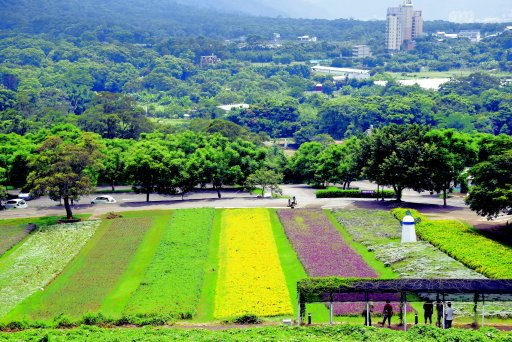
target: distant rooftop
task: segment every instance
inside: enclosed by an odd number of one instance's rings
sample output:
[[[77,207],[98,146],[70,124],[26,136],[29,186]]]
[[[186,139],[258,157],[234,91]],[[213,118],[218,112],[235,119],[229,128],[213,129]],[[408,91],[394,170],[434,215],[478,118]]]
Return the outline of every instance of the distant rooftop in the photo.
[[[250,107],[249,104],[245,104],[243,103],[241,104],[233,104],[217,106],[217,108],[227,111],[230,111],[234,109],[246,109]]]

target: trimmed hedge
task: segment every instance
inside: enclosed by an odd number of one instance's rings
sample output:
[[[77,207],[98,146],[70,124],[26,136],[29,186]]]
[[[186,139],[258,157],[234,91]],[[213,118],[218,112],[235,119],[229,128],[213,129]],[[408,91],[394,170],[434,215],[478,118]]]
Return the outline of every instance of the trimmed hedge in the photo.
[[[382,192],[375,192],[355,190],[330,189],[329,189],[324,190],[320,190],[316,192],[316,198],[383,198],[381,197],[388,198],[395,198],[395,192],[391,190],[385,190]]]
[[[490,278],[499,279],[512,279],[512,249],[509,247],[487,238],[479,233],[472,227],[462,222],[453,220],[431,220],[420,214],[415,210],[410,210],[413,216],[421,218],[421,222],[416,225],[416,229],[418,237],[430,243],[468,267]],[[409,209],[397,209],[392,210],[393,215],[400,220],[405,216],[405,212]]]

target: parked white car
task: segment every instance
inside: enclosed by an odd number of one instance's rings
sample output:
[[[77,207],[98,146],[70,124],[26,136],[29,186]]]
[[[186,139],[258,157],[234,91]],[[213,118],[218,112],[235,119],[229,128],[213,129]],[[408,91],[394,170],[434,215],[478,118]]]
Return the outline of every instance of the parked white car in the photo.
[[[23,209],[28,207],[25,201],[25,200],[19,198],[17,199],[12,199],[5,202],[4,207],[7,209],[15,209],[15,208],[19,209]]]
[[[118,202],[111,196],[108,196],[99,196],[95,198],[91,201],[91,204],[109,204]]]

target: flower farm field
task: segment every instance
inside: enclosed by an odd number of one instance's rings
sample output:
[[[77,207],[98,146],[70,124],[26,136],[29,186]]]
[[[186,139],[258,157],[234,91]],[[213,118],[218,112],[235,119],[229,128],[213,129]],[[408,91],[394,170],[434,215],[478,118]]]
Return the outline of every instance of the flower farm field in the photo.
[[[201,209],[136,211],[122,213],[123,217],[68,225],[48,225],[51,219],[38,219],[38,225],[46,226],[24,236],[0,257],[0,325],[15,321],[45,321],[48,328],[66,319],[76,322],[99,322],[149,322],[153,324],[186,320],[196,323],[228,320],[246,314],[254,314],[276,322],[284,318],[294,318],[297,314],[296,282],[309,276],[326,276],[388,278],[431,278],[435,277],[484,278],[480,274],[439,250],[440,246],[423,241],[404,247],[399,243],[400,229],[399,223],[390,212],[357,209],[332,211],[316,209]],[[348,304],[337,303],[334,308],[337,322],[361,323],[362,303]],[[328,311],[324,304],[308,304],[305,310],[313,315],[314,323],[329,322]],[[505,308],[489,303],[486,312],[496,316],[509,316]],[[196,333],[183,333],[167,328],[165,334],[174,334],[181,339],[204,338]],[[17,227],[20,235],[28,220],[1,222],[5,227]],[[108,337],[98,331],[97,340],[115,340],[117,332]],[[455,308],[458,315],[471,310],[458,302]],[[383,303],[376,297],[375,312],[380,314]],[[271,331],[286,337],[286,329]],[[121,338],[128,338],[124,330],[118,330]],[[408,309],[410,323],[415,315]],[[421,306],[413,303],[412,307],[421,311]],[[363,331],[358,333],[360,338],[369,332]]]
[[[27,225],[31,223],[35,224],[39,227],[56,224],[58,217],[46,217],[42,218],[13,219],[0,220],[0,256],[6,252],[30,234],[30,232],[27,228]]]
[[[417,233],[423,240],[428,241],[444,252],[471,268],[485,275],[490,278],[503,279],[512,279],[512,248],[487,238],[480,234],[467,224],[459,221],[449,220],[431,220],[413,211],[413,215],[420,216],[422,221],[417,227]],[[403,217],[405,210],[396,209],[392,212],[399,218]]]
[[[332,276],[363,278],[376,278],[380,275],[368,264],[362,256],[347,243],[337,228],[329,219],[326,212],[319,209],[312,210],[308,209],[298,209],[294,210],[280,210],[279,215],[287,235],[296,251],[309,276],[317,277]],[[334,303],[334,315],[359,315],[364,307],[364,303]],[[383,303],[376,305],[376,310],[382,311]]]
[[[358,209],[336,210],[334,214],[340,223],[356,242],[363,244],[366,248],[374,253],[375,257],[391,268],[402,278],[421,278],[485,279],[485,276],[469,268],[440,250],[427,241],[419,241],[413,244],[401,245],[400,240],[401,229],[398,221],[392,213],[385,211]],[[490,302],[490,297],[486,306],[486,317],[510,317],[512,313],[509,302]],[[456,315],[471,317],[473,304],[459,302],[454,307]],[[452,236],[454,244],[465,246],[461,239]],[[417,228],[418,235],[422,238],[420,226],[429,220],[423,217],[422,222]],[[453,224],[462,224],[458,222],[449,221],[451,225],[445,226],[445,235]],[[419,216],[415,211],[414,217]]]
[[[219,255],[219,266],[214,316],[218,318],[234,317],[251,313],[260,316],[269,316],[292,315],[293,311],[284,273],[280,261],[268,209],[229,209],[222,212],[222,228],[220,236]]]
[[[75,318],[81,317],[85,313],[99,311],[103,301],[115,287],[128,266],[133,255],[144,235],[150,228],[152,224],[152,219],[148,217],[130,219],[126,218],[103,221],[97,233],[89,242],[61,276],[46,289],[30,298],[13,312],[16,318],[18,311],[23,318],[27,316],[33,319],[50,319],[62,313]]]
[[[93,221],[64,225],[54,225],[43,228],[34,233],[18,248],[0,259],[0,316],[4,315],[25,299],[45,286],[57,276],[95,233],[98,223]]]

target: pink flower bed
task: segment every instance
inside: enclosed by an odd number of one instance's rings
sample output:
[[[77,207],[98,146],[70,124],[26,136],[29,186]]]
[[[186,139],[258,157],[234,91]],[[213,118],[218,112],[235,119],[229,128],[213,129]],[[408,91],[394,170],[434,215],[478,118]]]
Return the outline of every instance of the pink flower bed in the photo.
[[[362,258],[359,254],[350,247],[343,239],[339,231],[330,222],[322,210],[295,209],[293,210],[283,210],[279,211],[279,215],[287,236],[293,245],[301,262],[309,275],[314,277],[335,276],[343,277],[376,278],[377,274]]]
[[[288,238],[294,247],[302,264],[309,276],[318,277],[333,276],[363,278],[378,278],[377,273],[364,261],[362,257],[347,244],[338,230],[331,223],[321,209],[295,209],[293,210],[279,210],[279,216]],[[334,303],[334,315],[361,314],[366,304],[359,302],[355,303]],[[378,302],[382,298],[374,297],[374,313],[382,313],[385,298]],[[398,313],[398,304],[393,304],[394,310]],[[398,296],[392,296],[395,300]]]

